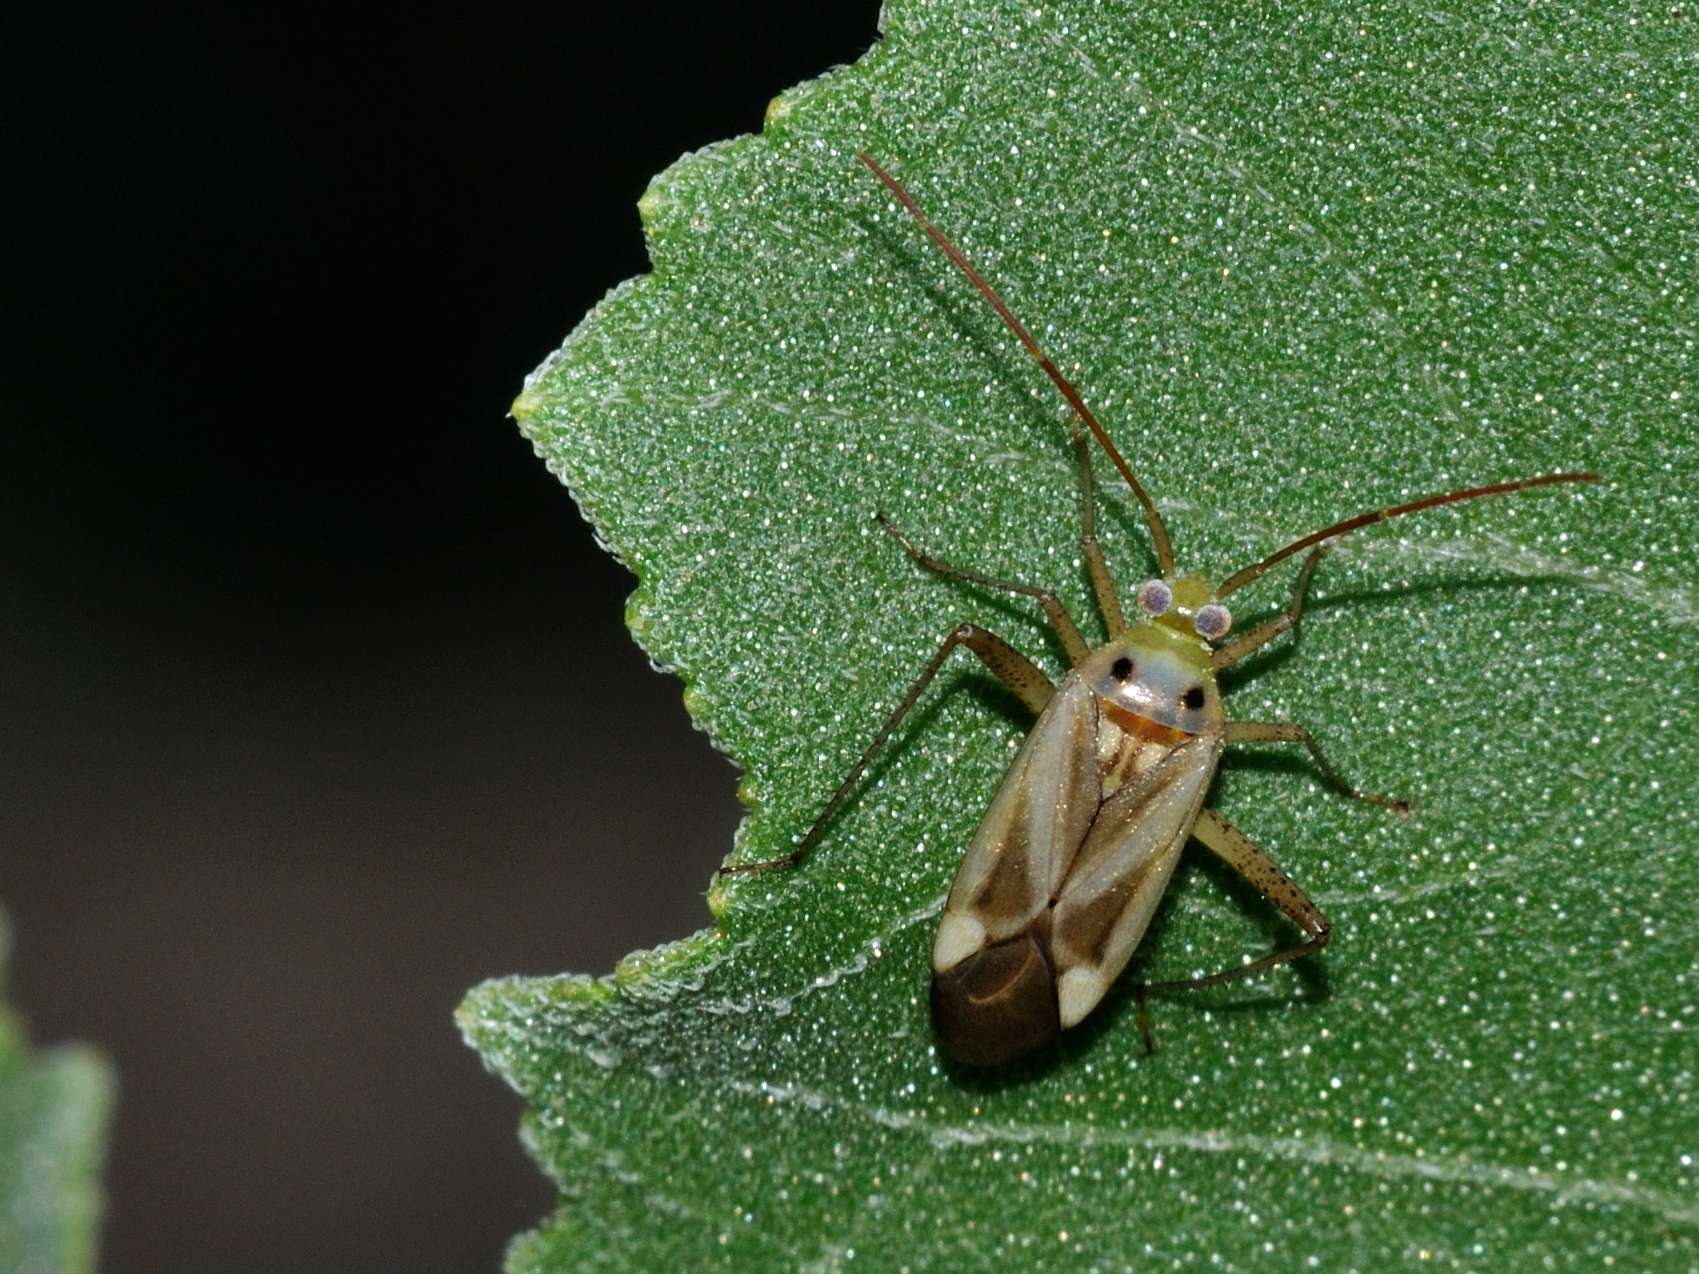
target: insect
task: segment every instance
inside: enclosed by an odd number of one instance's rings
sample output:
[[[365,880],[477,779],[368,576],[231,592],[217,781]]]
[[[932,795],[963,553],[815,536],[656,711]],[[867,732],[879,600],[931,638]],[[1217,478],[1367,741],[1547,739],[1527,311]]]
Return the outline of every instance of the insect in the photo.
[[[1273,859],[1204,801],[1219,760],[1228,745],[1283,743],[1303,746],[1327,783],[1348,797],[1404,813],[1406,802],[1356,788],[1335,769],[1310,731],[1295,722],[1227,719],[1217,676],[1299,625],[1312,576],[1332,545],[1354,530],[1430,508],[1545,486],[1599,481],[1595,472],[1557,473],[1431,495],[1351,517],[1310,533],[1215,583],[1198,574],[1177,574],[1168,531],[1154,503],[1087,405],[997,293],[895,178],[864,152],[859,157],[1002,319],[1067,401],[1081,496],[1081,552],[1109,640],[1092,650],[1053,591],[951,565],[921,550],[883,513],[878,522],[919,566],[938,576],[1028,597],[1042,609],[1071,665],[1058,685],[1014,646],[974,623],[953,628],[794,848],[780,859],[726,866],[726,874],[794,867],[810,851],[869,765],[957,648],[966,646],[1037,718],[977,828],[946,900],[932,952],[931,1014],[936,1037],[947,1055],[968,1066],[998,1066],[1042,1049],[1089,1014],[1134,955],[1189,839],[1198,840],[1254,886],[1302,931],[1303,941],[1208,976],[1142,985],[1137,993],[1146,1050],[1153,1049],[1145,998],[1235,982],[1318,951],[1331,939],[1330,922]],[[1142,508],[1161,573],[1137,589],[1135,617],[1128,619],[1096,536],[1090,448],[1085,429],[1098,441]],[[1286,610],[1236,636],[1225,598],[1306,549]]]

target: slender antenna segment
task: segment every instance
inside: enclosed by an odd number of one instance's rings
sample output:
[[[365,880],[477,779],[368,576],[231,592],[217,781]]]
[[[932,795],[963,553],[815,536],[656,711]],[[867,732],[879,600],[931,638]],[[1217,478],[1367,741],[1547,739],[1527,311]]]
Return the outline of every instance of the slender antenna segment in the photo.
[[[1029,352],[1100,443],[1144,509],[1163,578],[1172,578],[1175,567],[1170,539],[1156,507],[1075,387],[1067,380],[994,289],[977,271],[962,251],[934,226],[900,182],[888,173],[864,150],[857,158],[881,180],[911,216],[981,294]]]
[[[1365,526],[1438,506],[1557,484],[1598,482],[1602,476],[1593,472],[1553,474],[1477,487],[1443,494],[1429,495],[1403,504],[1357,515],[1300,538],[1258,562],[1230,575],[1215,592],[1216,599],[1223,598],[1240,587],[1255,580],[1277,563],[1318,543],[1342,536]]]

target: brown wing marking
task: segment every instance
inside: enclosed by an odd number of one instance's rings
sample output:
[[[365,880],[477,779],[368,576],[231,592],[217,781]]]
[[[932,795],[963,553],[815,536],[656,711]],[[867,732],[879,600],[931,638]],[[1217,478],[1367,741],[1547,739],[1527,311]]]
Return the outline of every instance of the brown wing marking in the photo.
[[[1039,917],[1066,875],[1099,807],[1101,790],[1095,743],[1097,727],[1096,697],[1082,680],[1067,677],[1023,744],[986,813],[963,860],[941,918],[933,956],[934,972],[943,973],[984,946],[1022,933]]]
[[[1052,926],[1051,939],[1063,1028],[1075,1024],[1094,1007],[1131,958],[1170,879],[1202,804],[1222,748],[1218,737],[1203,736],[1174,748],[1166,758],[1105,801],[1059,893]]]

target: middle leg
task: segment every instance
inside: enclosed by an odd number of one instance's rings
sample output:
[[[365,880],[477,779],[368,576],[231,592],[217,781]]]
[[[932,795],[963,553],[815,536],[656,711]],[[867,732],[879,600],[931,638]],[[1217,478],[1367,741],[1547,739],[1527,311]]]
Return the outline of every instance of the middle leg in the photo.
[[[796,846],[789,852],[777,858],[722,866],[716,876],[774,871],[792,868],[809,852],[868,767],[939,672],[953,650],[962,645],[971,650],[1035,715],[1043,712],[1054,692],[1054,687],[1042,670],[1012,645],[978,625],[963,622],[943,639],[931,659],[846,775]]]
[[[1411,807],[1409,800],[1365,791],[1347,782],[1326,758],[1315,738],[1305,726],[1289,722],[1231,721],[1226,724],[1224,737],[1225,743],[1297,743],[1306,747],[1314,762],[1329,784],[1346,796],[1381,806],[1400,814],[1409,814]]]

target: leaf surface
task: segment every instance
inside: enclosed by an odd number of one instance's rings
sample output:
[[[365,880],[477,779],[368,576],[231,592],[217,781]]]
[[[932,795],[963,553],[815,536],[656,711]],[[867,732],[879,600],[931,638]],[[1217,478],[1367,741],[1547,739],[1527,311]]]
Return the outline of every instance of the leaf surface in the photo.
[[[96,1241],[101,1204],[99,1176],[114,1084],[109,1066],[92,1050],[78,1046],[61,1046],[42,1051],[30,1051],[22,1023],[7,1009],[0,1006],[0,1269],[18,1274],[80,1274],[96,1267]],[[0,975],[9,950],[9,928],[0,913]]]
[[[1300,970],[1155,1006],[1160,1051],[1144,1058],[1125,986],[1049,1058],[995,1077],[956,1072],[934,1053],[926,1006],[930,928],[962,850],[1028,723],[1017,702],[963,657],[934,687],[802,868],[713,888],[714,929],[627,960],[611,978],[500,979],[473,990],[459,1013],[468,1040],[529,1102],[523,1136],[563,1193],[561,1211],[511,1249],[509,1269],[1275,1268],[1688,1269],[1699,1263],[1699,1035],[1695,548],[1696,54],[1691,15],[1649,7],[1283,6],[1201,19],[1187,6],[891,2],[881,43],[858,63],[778,99],[763,132],[684,158],[641,201],[654,271],[613,292],[527,383],[514,414],[608,545],[639,577],[629,621],[646,651],[685,678],[692,715],[744,769],[740,858],[770,858],[790,847],[952,624],[971,617],[1062,673],[1060,648],[1022,600],[921,575],[871,521],[882,510],[939,557],[1056,588],[1078,617],[1090,616],[1063,408],[1028,357],[854,158],[864,147],[886,163],[1004,293],[1109,426],[1163,509],[1182,569],[1224,574],[1335,518],[1438,490],[1561,469],[1597,468],[1609,481],[1441,510],[1356,536],[1323,565],[1299,642],[1228,679],[1230,716],[1305,722],[1348,776],[1417,803],[1406,821],[1336,798],[1302,759],[1236,749],[1211,801],[1278,858],[1335,922],[1333,948]],[[1125,983],[1211,972],[1290,939],[1270,907],[1192,851]],[[1103,535],[1126,596],[1155,568],[1137,507],[1100,462]],[[1242,626],[1284,604],[1290,566],[1234,597]]]

